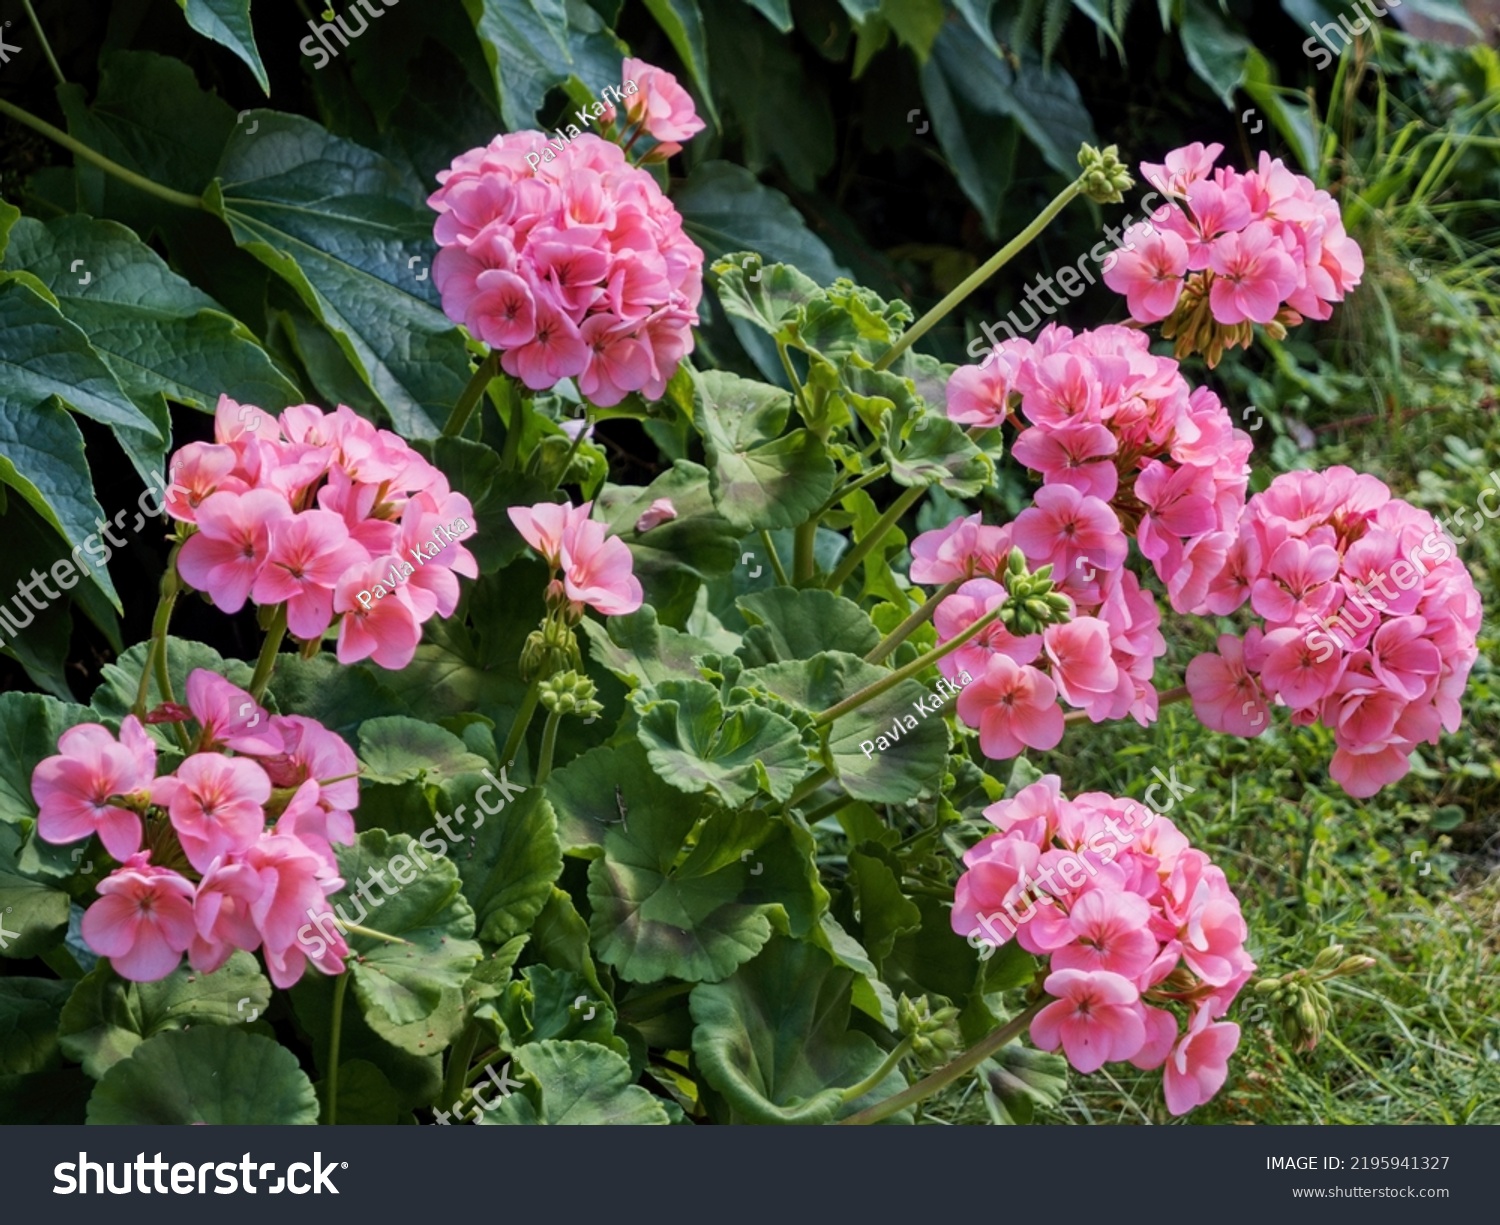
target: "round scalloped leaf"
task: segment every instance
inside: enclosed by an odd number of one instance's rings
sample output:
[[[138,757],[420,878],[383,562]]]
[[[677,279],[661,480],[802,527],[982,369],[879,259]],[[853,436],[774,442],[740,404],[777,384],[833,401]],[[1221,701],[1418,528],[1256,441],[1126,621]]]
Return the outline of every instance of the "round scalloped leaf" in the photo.
[[[252,954],[236,949],[224,966],[205,976],[182,964],[163,980],[140,984],[121,978],[104,958],[78,983],[61,1014],[59,1037],[63,1052],[96,1080],[145,1041],[162,1032],[202,1025],[231,1026],[254,1023],[269,1006],[271,987]]]
[[[383,829],[361,832],[354,847],[336,847],[341,876],[349,883],[344,891],[330,899],[347,920],[407,941],[400,945],[351,932],[347,939],[351,950],[360,959],[350,961],[355,991],[373,1029],[406,1026],[431,1016],[443,1005],[445,989],[462,989],[482,953],[474,939],[474,911],[461,893],[457,870],[450,859],[434,857],[406,835],[388,835]],[[352,895],[362,881],[369,909]],[[394,892],[384,881],[395,880]]]
[[[507,1093],[494,1110],[480,1112],[479,1123],[496,1125],[665,1125],[670,1121],[661,1101],[636,1083],[626,1060],[611,1050],[589,1042],[547,1040],[522,1046],[516,1051],[509,1076],[519,1079],[523,1075],[535,1082]]]
[[[90,1124],[245,1125],[309,1125],[317,1123],[320,1108],[313,1086],[292,1052],[271,1039],[235,1028],[207,1026],[158,1034],[108,1070],[89,1099],[87,1120]]]
[[[478,935],[485,943],[497,945],[525,932],[551,896],[552,885],[562,873],[562,854],[555,815],[542,789],[528,784],[522,793],[516,794],[517,785],[501,772],[511,791],[510,798],[493,780],[496,775],[467,775],[444,788],[448,811],[456,822],[461,811],[468,818],[460,831],[472,833],[472,846],[467,838],[448,851],[461,876],[464,895],[475,910]],[[477,798],[483,792],[486,806],[502,805],[496,812],[485,814]]]
[[[823,1124],[882,1100],[906,1088],[906,1080],[894,1069],[873,1089],[848,1104],[842,1101],[842,1091],[865,1080],[879,1070],[885,1055],[869,1035],[849,1029],[851,990],[856,975],[836,965],[828,954],[810,944],[779,938],[726,981],[694,987],[689,1004],[694,1021],[693,1050],[704,1077],[732,1111],[729,1121],[764,1124]]]

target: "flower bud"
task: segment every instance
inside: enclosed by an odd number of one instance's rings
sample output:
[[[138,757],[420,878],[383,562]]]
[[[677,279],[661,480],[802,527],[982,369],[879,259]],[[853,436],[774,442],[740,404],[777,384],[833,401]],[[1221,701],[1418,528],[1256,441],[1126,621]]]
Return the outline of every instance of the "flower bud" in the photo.
[[[1122,203],[1123,193],[1132,187],[1134,181],[1128,170],[1118,157],[1118,147],[1112,144],[1101,150],[1084,143],[1078,154],[1083,192],[1097,203]]]
[[[1344,954],[1344,946],[1335,944],[1321,949],[1316,956],[1312,964],[1313,970],[1326,970],[1331,969],[1340,962]]]

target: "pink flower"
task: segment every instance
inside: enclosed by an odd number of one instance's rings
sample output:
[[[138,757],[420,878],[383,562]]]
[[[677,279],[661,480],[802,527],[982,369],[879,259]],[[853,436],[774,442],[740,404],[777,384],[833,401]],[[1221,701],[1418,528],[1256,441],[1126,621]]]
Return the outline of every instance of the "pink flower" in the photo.
[[[193,884],[176,872],[149,864],[149,851],[131,855],[97,887],[101,897],[86,910],[81,921],[82,938],[95,953],[109,958],[114,971],[130,981],[147,982],[163,979],[174,970],[194,939]]]
[[[250,595],[258,605],[287,604],[288,626],[294,636],[307,640],[319,639],[333,620],[332,590],[346,569],[371,560],[364,547],[351,540],[342,517],[327,510],[308,510],[296,515],[290,523],[278,527],[265,564],[255,581]]]
[[[1045,991],[1056,998],[1033,1018],[1030,1028],[1031,1039],[1039,1049],[1053,1051],[1061,1045],[1071,1066],[1083,1073],[1095,1072],[1107,1062],[1129,1060],[1146,1042],[1145,1027],[1138,1008],[1139,993],[1128,978],[1113,972],[1064,969],[1052,972],[1044,982]]]
[[[1257,737],[1268,725],[1268,708],[1259,686],[1246,668],[1243,640],[1227,634],[1218,638],[1218,654],[1200,654],[1189,663],[1185,677],[1195,716],[1206,726],[1216,731],[1247,737]]]
[[[97,833],[107,852],[121,862],[140,850],[143,824],[137,812],[108,801],[124,797],[143,806],[149,795],[156,766],[156,747],[134,715],[124,718],[118,742],[104,726],[88,722],[69,729],[58,739],[59,754],[42,760],[32,773],[32,791],[38,805],[37,836],[56,845],[74,842]]]
[[[595,405],[608,408],[618,404],[630,393],[641,390],[651,381],[654,368],[651,349],[638,335],[639,323],[630,321],[623,322],[609,313],[599,313],[586,318],[579,335],[589,351],[587,363],[578,380],[578,390]]]
[[[624,96],[626,111],[630,123],[641,123],[647,133],[659,142],[680,142],[689,139],[704,129],[705,123],[697,117],[693,99],[678,83],[673,74],[635,58],[626,58],[621,69],[625,83],[634,82],[638,92]]]
[[[633,557],[625,543],[616,537],[607,537],[607,526],[595,520],[574,521],[564,532],[561,544],[560,557],[565,592],[570,600],[588,604],[605,616],[625,615],[636,611],[643,602],[643,588],[633,573]]]
[[[545,297],[538,305],[535,335],[532,340],[516,348],[504,351],[501,364],[508,374],[518,378],[532,390],[543,390],[553,387],[560,379],[582,373],[588,361],[591,351],[573,321],[550,299]]]
[[[658,498],[639,516],[635,525],[635,531],[640,535],[664,523],[676,519],[679,515],[671,500],[666,498]]]
[[[188,950],[190,963],[197,973],[212,973],[225,963],[235,949],[254,951],[262,941],[250,915],[250,905],[260,896],[261,888],[253,870],[245,863],[215,859],[204,873],[193,901],[194,937]]]
[[[245,493],[217,492],[206,498],[197,510],[198,531],[183,545],[177,561],[179,574],[190,587],[208,593],[217,607],[228,614],[241,610],[270,553],[273,531],[292,518],[292,511],[285,498],[269,489],[256,489]]]
[[[410,584],[404,583],[389,591],[382,582],[387,575],[376,561],[346,571],[334,593],[334,611],[341,614],[337,652],[338,662],[348,664],[370,657],[381,667],[399,671],[410,663],[421,640],[423,613],[413,601]]]
[[[1056,704],[1057,688],[1045,675],[1029,665],[1018,665],[1006,655],[996,653],[988,658],[983,672],[960,691],[957,704],[958,712],[966,724],[979,729],[982,752],[994,761],[1014,758],[1027,747],[1050,751],[1060,742],[1064,728],[1063,713]]]
[[[262,937],[265,962],[273,985],[285,989],[299,981],[310,958],[296,933],[309,922],[308,916],[328,911],[326,898],[343,887],[344,881],[328,867],[323,858],[297,838],[280,834],[265,834],[245,853],[244,862],[254,871],[261,890],[251,906],[251,918]],[[312,962],[324,974],[342,973],[349,948],[335,932],[323,938],[324,947]]]
[[[1103,270],[1103,279],[1110,288],[1126,297],[1127,307],[1133,319],[1145,323],[1157,322],[1170,315],[1180,299],[1188,263],[1188,246],[1181,237],[1169,231],[1141,232],[1145,227],[1132,227],[1137,233],[1134,250],[1119,250],[1114,253],[1114,262]]]
[[[1205,145],[1199,141],[1167,153],[1164,164],[1139,163],[1142,176],[1160,191],[1169,195],[1185,197],[1191,184],[1210,175],[1219,156],[1223,151],[1223,145],[1216,143]]]
[[[989,654],[1000,651],[1021,665],[1034,662],[1041,653],[1042,643],[1040,635],[1014,636],[1001,621],[992,622],[966,643],[938,661],[939,670],[950,680],[955,680],[965,673],[982,674]],[[982,616],[1005,602],[1007,596],[1004,587],[992,579],[979,578],[963,583],[954,594],[941,602],[935,611],[933,623],[940,642],[946,642],[960,634]]]
[[[912,558],[909,575],[913,583],[940,585],[972,575],[981,517],[977,512],[970,516],[954,520],[945,527],[922,533],[913,539],[910,546]]]
[[[511,506],[506,513],[524,540],[554,568],[560,564],[563,536],[569,529],[589,519],[592,506],[592,500],[575,509],[568,503],[540,503],[530,507]]]
[[[1254,221],[1242,231],[1225,233],[1213,241],[1208,265],[1216,275],[1209,292],[1210,304],[1214,319],[1221,324],[1233,324],[1245,321],[1267,323],[1273,320],[1283,301],[1295,290],[1297,282],[1295,266],[1268,225]]]
[[[1043,473],[1045,482],[1067,484],[1083,493],[1107,502],[1115,496],[1120,476],[1111,457],[1119,450],[1114,434],[1101,424],[1077,423],[1049,429],[1034,427],[1023,430],[1012,445],[1012,454],[1020,463]]]
[[[1033,505],[1020,513],[1014,522],[1014,540],[1029,560],[1051,562],[1059,575],[1071,574],[1079,557],[1103,571],[1116,569],[1124,562],[1128,546],[1114,511],[1098,498],[1084,495],[1069,485],[1047,485],[1036,492]]]
[[[1168,1108],[1174,1116],[1180,1116],[1209,1101],[1220,1089],[1227,1078],[1227,1061],[1239,1044],[1240,1030],[1236,1024],[1228,1022],[1210,1023],[1207,1010],[1199,1010],[1189,1031],[1175,1047],[1165,1066],[1164,1085]]]
[[[1288,627],[1268,632],[1262,641],[1265,655],[1260,672],[1261,685],[1294,710],[1314,706],[1335,690],[1344,672],[1346,659],[1340,652],[1331,653],[1310,645],[1310,636],[1303,629]]]
[[[242,754],[279,753],[282,741],[271,725],[271,717],[249,694],[222,677],[205,669],[194,669],[189,675],[186,685],[187,704],[202,728],[197,748],[201,752],[225,747]]]
[[[183,447],[175,454],[171,467],[171,481],[163,507],[172,518],[185,522],[196,522],[197,507],[216,491],[244,492],[248,487],[244,480],[233,475],[238,463],[238,455],[233,447],[195,441]]]
[[[1156,959],[1160,944],[1147,927],[1153,909],[1142,896],[1130,892],[1094,888],[1074,901],[1067,922],[1075,941],[1060,948],[1053,954],[1052,965],[1055,970],[1110,971],[1134,982]]]
[[[298,788],[310,779],[318,781],[321,801],[335,809],[351,810],[358,806],[358,759],[347,742],[315,720],[302,716],[274,716],[272,726],[281,741],[277,754],[262,759],[261,763],[276,788]]]
[[[152,803],[167,808],[174,829],[188,861],[198,872],[205,872],[216,857],[245,851],[265,828],[264,806],[271,796],[271,782],[262,767],[248,758],[229,757],[216,753],[197,753],[182,761],[174,775],[159,777],[152,788]]]
[[[1058,693],[1070,705],[1087,711],[1093,723],[1123,715],[1133,697],[1133,687],[1127,681],[1122,694],[1120,673],[1113,661],[1110,628],[1105,621],[1085,615],[1065,623],[1050,625],[1043,631],[1044,649]],[[1123,707],[1117,700],[1123,696]]]

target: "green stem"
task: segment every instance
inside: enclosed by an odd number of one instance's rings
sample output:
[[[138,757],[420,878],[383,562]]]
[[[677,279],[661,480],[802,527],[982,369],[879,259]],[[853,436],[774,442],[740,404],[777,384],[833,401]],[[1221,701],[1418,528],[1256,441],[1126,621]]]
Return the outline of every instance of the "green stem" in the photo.
[[[526,404],[525,399],[511,380],[507,379],[501,383],[501,396],[508,411],[506,422],[506,433],[501,456],[503,472],[513,472],[517,465]]]
[[[916,675],[971,640],[1000,617],[1003,606],[998,606],[979,618],[958,635],[900,668],[895,670],[815,717],[815,726],[825,726],[890,689],[904,680]]]
[[[252,677],[249,693],[257,702],[261,701],[274,669],[277,655],[287,629],[287,607],[284,602],[276,607]]]
[[[841,1099],[846,1103],[854,1101],[879,1086],[909,1052],[913,1044],[913,1037],[907,1036],[893,1049],[877,1070],[865,1079],[841,1092]]]
[[[534,782],[537,787],[545,783],[551,771],[558,730],[562,717],[562,711],[559,707],[549,711],[544,727]]]
[[[582,421],[581,427],[573,438],[569,449],[552,487],[553,491],[564,482],[568,471],[588,429],[589,421],[587,406],[585,406],[585,415]]]
[[[360,925],[346,922],[341,919],[337,922],[346,932],[367,937],[391,944],[400,945],[410,945],[411,942],[403,938]]]
[[[1040,1000],[946,1065],[899,1093],[840,1121],[840,1125],[865,1125],[879,1122],[928,1097],[967,1074],[1019,1035],[1048,1001]]]
[[[67,133],[7,101],[0,99],[0,112],[33,129],[120,180],[170,203],[186,208],[201,209],[206,207],[201,198],[168,188],[122,166],[83,144]]]
[[[442,432],[444,436],[456,436],[460,434],[487,387],[498,373],[498,356],[492,350],[480,363],[459,397]]]
[[[447,1075],[445,1080],[442,1107],[450,1110],[460,1101],[468,1086],[471,1061],[481,1035],[479,1023],[471,1018],[451,1047]]]
[[[853,797],[843,793],[803,817],[804,822],[810,827],[815,826],[819,822],[836,813],[843,808],[854,802]]]
[[[827,767],[823,767],[805,780],[796,788],[787,801],[785,806],[788,810],[796,806],[820,789],[832,779],[832,773]]]
[[[512,726],[500,758],[501,767],[507,767],[513,763],[528,729],[538,702],[541,677],[532,681],[523,698]]]
[[[58,84],[63,86],[67,83],[53,52],[45,33],[35,13],[31,0],[22,0],[22,4],[41,44],[45,57],[53,72]]]
[[[888,475],[890,469],[888,463],[882,463],[875,468],[837,489],[818,511],[815,517],[820,518],[850,494]]]
[[[336,978],[331,1017],[331,1030],[329,1042],[329,1063],[327,1077],[327,1123],[331,1126],[337,1122],[338,1087],[343,1006],[349,980],[353,973],[347,969]]]
[[[938,605],[957,590],[964,580],[956,578],[939,589],[925,602],[911,614],[864,657],[866,662],[879,663],[897,648],[914,631],[932,617]]]
[[[874,366],[878,370],[887,369],[895,360],[961,302],[1036,238],[1067,204],[1083,192],[1083,179],[1081,175],[1061,191],[1030,224],[913,325]]]
[[[790,581],[777,551],[769,530],[761,529],[760,536],[762,543],[768,554],[771,566],[779,584],[784,585],[790,585]]]
[[[907,510],[918,501],[926,491],[925,486],[907,488],[872,527],[856,542],[825,584],[830,589],[837,592],[852,575],[864,558],[885,536]]]
[[[816,535],[821,516],[815,515],[795,530],[794,543],[793,573],[796,582],[800,584],[811,580],[816,572],[815,557],[815,549]]]

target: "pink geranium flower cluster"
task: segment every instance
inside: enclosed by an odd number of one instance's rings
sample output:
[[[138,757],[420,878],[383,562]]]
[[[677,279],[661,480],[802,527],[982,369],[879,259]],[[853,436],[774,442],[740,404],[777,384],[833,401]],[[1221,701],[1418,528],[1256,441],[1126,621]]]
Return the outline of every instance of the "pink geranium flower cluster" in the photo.
[[[1441,730],[1456,731],[1461,719],[1460,698],[1474,660],[1482,607],[1470,575],[1430,515],[1393,496],[1380,480],[1336,466],[1325,472],[1284,473],[1251,500],[1234,545],[1209,590],[1209,609],[1224,616],[1247,601],[1265,627],[1219,638],[1219,652],[1194,658],[1186,675],[1197,718],[1216,730],[1244,736],[1258,736],[1268,725],[1268,700],[1291,710],[1293,724],[1320,723],[1333,730],[1337,747],[1329,771],[1350,795],[1365,798],[1408,773],[1410,752],[1420,743],[1436,744]]]
[[[999,947],[1014,937],[1025,951],[1050,960],[1044,990],[1053,999],[1032,1019],[1031,1038],[1041,1050],[1061,1049],[1074,1069],[1090,1074],[1109,1062],[1127,1062],[1143,1070],[1163,1068],[1166,1103],[1174,1115],[1184,1114],[1215,1096],[1227,1077],[1227,1060],[1239,1044],[1239,1026],[1221,1019],[1256,967],[1243,946],[1248,931],[1225,875],[1166,818],[1135,803],[1100,793],[1085,793],[1070,801],[1062,795],[1058,778],[1050,774],[984,811],[997,830],[964,854],[966,869],[957,882],[951,927],[976,946]]]
[[[1140,164],[1143,175],[1169,199],[1147,222],[1131,227],[1104,273],[1105,283],[1125,296],[1131,316],[1144,324],[1175,318],[1166,335],[1193,330],[1192,314],[1205,306],[1213,321],[1226,327],[1254,324],[1296,325],[1304,318],[1328,319],[1332,308],[1362,279],[1363,259],[1359,245],[1346,234],[1336,200],[1262,151],[1256,169],[1245,172],[1214,166],[1223,146],[1194,144],[1169,152],[1164,165]],[[1248,343],[1248,330],[1240,330],[1230,342]]]
[[[546,560],[554,570],[561,569],[561,582],[554,580],[554,593],[567,602],[574,620],[581,616],[584,604],[609,617],[635,612],[643,604],[643,588],[633,572],[633,558],[627,545],[617,537],[608,537],[606,525],[590,518],[592,501],[575,508],[569,503],[542,503],[529,507],[510,507],[507,514],[528,545]]]
[[[215,416],[215,443],[188,443],[171,461],[174,484],[164,504],[169,515],[191,528],[176,564],[185,583],[207,594],[224,613],[238,613],[247,600],[259,606],[285,605],[290,634],[311,643],[338,623],[337,655],[342,664],[370,658],[383,667],[400,670],[412,660],[426,619],[453,614],[459,599],[458,575],[477,577],[476,561],[460,541],[473,534],[468,498],[452,491],[444,475],[395,434],[377,428],[343,405],[330,415],[311,405],[291,406],[277,417],[221,397]]]
[[[534,390],[550,389],[563,378],[576,378],[579,391],[597,406],[614,406],[632,392],[659,399],[682,358],[691,351],[702,285],[703,252],[684,234],[681,218],[647,171],[629,164],[620,147],[589,132],[573,137],[551,161],[538,163],[537,151],[548,146],[543,134],[527,131],[500,135],[486,147],[465,152],[437,176],[442,185],[428,201],[439,214],[434,232],[441,249],[432,268],[446,314],[500,353],[502,368]],[[660,131],[684,131],[688,124],[672,122],[680,106],[658,88],[629,98]]]
[[[100,724],[80,724],[62,734],[58,754],[40,762],[31,777],[39,837],[59,845],[96,835],[119,866],[98,884],[99,899],[86,910],[80,926],[84,940],[126,979],[143,982],[166,978],[187,954],[194,970],[211,974],[237,949],[262,952],[272,983],[285,989],[300,980],[309,958],[295,934],[310,913],[330,912],[325,898],[343,888],[332,846],[354,842],[353,808],[358,805],[357,760],[347,743],[311,718],[269,715],[247,692],[200,668],[186,681],[187,705],[199,728],[195,749],[169,774],[158,776],[155,743],[134,715],[124,718],[118,739]],[[342,973],[348,948],[338,933],[313,962],[324,974]]]
[[[1208,579],[1220,569],[1244,505],[1253,440],[1237,428],[1212,390],[1190,388],[1174,359],[1152,355],[1142,332],[1114,325],[1075,334],[1067,328],[1049,324],[1034,342],[1021,337],[1002,342],[981,365],[960,366],[948,380],[947,412],[954,421],[988,428],[1025,421],[1011,449],[1016,460],[1042,475],[1042,488],[1013,524],[1011,539],[1033,565],[1053,564],[1055,579],[1086,613],[1107,603],[1111,576],[1123,565],[1130,533],[1167,587],[1174,610],[1201,614]]]

